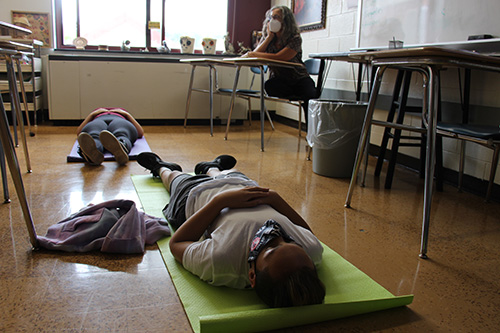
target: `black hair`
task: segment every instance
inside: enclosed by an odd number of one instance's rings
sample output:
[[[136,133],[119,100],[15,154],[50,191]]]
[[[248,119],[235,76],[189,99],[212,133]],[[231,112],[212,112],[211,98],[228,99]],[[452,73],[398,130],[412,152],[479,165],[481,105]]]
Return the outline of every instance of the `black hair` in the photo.
[[[323,302],[325,295],[325,289],[324,285],[319,278],[317,273],[316,268],[303,267],[280,280],[274,281],[271,277],[267,269],[260,271],[256,271],[256,275],[255,290],[258,296],[270,307],[286,307],[319,304]]]

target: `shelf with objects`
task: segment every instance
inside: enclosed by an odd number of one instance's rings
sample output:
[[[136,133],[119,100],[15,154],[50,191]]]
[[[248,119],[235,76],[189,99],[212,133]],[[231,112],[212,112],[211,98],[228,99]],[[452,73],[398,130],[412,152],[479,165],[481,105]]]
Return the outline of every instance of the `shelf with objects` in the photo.
[[[11,38],[8,36],[0,36],[0,44],[8,43],[14,45],[26,45],[30,47],[32,52],[22,56],[20,60],[24,87],[26,93],[29,115],[30,113],[30,121],[37,124],[37,114],[42,110],[43,102],[42,61],[40,57],[40,47],[44,44],[40,41],[32,39],[23,39]],[[5,60],[0,60],[0,89],[4,103],[5,111],[11,111],[12,107],[10,102],[9,89]],[[20,83],[18,82],[18,90],[21,95]],[[16,77],[18,77],[17,68],[16,66]],[[24,111],[24,107],[21,103],[22,110]],[[20,99],[22,102],[22,95]]]

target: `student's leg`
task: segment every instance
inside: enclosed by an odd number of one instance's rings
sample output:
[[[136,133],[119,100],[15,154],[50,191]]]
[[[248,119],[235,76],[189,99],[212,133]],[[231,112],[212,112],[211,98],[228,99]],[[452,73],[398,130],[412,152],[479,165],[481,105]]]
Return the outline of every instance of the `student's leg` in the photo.
[[[293,89],[292,88],[289,84],[290,83],[278,77],[273,77],[265,82],[265,90],[268,95],[271,96],[282,98],[290,98],[294,93]]]
[[[79,145],[78,150],[78,154],[88,163],[92,165],[100,165],[104,161],[104,157],[103,153],[104,149],[99,136],[100,132],[107,127],[106,123],[98,119],[94,119],[83,127],[82,131],[79,134],[77,139]]]
[[[89,135],[94,139],[97,149],[103,153],[104,149],[100,141],[99,135],[101,131],[106,129],[107,128],[107,124],[103,121],[98,118],[91,121],[84,126],[80,134],[85,133]]]
[[[178,164],[164,161],[156,154],[151,152],[144,152],[139,154],[137,158],[137,162],[146,169],[150,170],[154,177],[160,177],[160,172],[162,168],[165,168],[172,171],[181,171],[182,173],[182,168]]]
[[[138,137],[137,129],[132,123],[127,120],[117,116],[115,116],[114,119],[109,122],[107,130],[113,134],[118,140],[124,144],[129,153],[131,149]]]
[[[170,169],[165,167],[161,167],[158,172],[164,186],[169,192],[170,194],[171,190],[171,184],[174,179],[178,176],[185,173],[181,172],[183,171],[174,170],[170,170]]]
[[[205,173],[208,175],[214,178],[222,175],[226,175],[233,172],[238,172],[238,170],[234,168],[227,170],[220,170],[217,168],[211,168]]]
[[[195,174],[208,174],[210,169],[223,170],[227,170],[231,169],[236,165],[237,161],[233,156],[229,155],[221,155],[217,157],[212,161],[206,162],[199,162],[195,167]]]

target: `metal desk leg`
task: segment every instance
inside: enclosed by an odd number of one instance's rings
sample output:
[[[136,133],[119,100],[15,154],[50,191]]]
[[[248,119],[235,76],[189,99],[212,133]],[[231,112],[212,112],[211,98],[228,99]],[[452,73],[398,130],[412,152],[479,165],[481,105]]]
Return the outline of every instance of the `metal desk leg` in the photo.
[[[193,64],[192,68],[189,86],[188,90],[188,94],[187,98],[185,114],[184,125],[185,128],[187,125],[187,120],[190,104],[191,97],[193,84],[194,79],[194,75],[196,66],[194,65]]]
[[[427,71],[429,75],[429,83],[428,106],[429,113],[428,118],[426,158],[425,174],[424,197],[422,232],[420,256],[422,258],[427,258],[427,248],[429,227],[431,208],[433,185],[433,180],[435,164],[435,152],[436,132],[438,109],[439,105],[438,100],[439,89],[438,71],[432,66],[428,66]]]
[[[233,86],[231,97],[230,108],[228,117],[227,122],[226,131],[225,135],[224,140],[227,140],[230,125],[235,99],[236,93],[239,77],[241,66],[237,66]]]
[[[34,132],[32,132],[30,123],[28,106],[26,93],[25,89],[23,76],[20,59],[19,57],[15,57],[14,59],[16,63],[18,75],[19,84],[21,89],[21,93],[23,101],[23,104],[25,112],[28,129],[30,136],[35,136]],[[34,107],[35,105],[34,115],[36,115],[36,104],[35,102],[36,98],[34,98],[33,103]],[[34,83],[34,78],[33,81]]]
[[[353,171],[350,182],[345,204],[345,208],[350,208],[350,205],[352,197],[352,193],[357,180],[358,173],[360,168],[369,135],[372,120],[376,102],[382,79],[383,74],[387,67],[388,66],[382,66],[377,68],[373,87],[370,96],[370,100],[367,109],[361,134],[358,146],[356,158]]]
[[[19,199],[28,231],[31,243],[34,248],[38,248],[38,242],[36,236],[36,232],[30,210],[28,204],[24,187],[14,146],[10,133],[6,114],[1,96],[0,97],[0,140],[4,150],[17,195]]]
[[[209,98],[210,118],[210,135],[213,136],[213,85],[212,72],[216,69],[212,66],[209,66]]]
[[[365,183],[367,171],[369,154],[369,147],[370,143],[371,131],[369,131],[368,136],[366,143],[364,157],[363,156],[364,162],[364,167],[362,175],[361,186],[361,187],[365,187]]]
[[[6,62],[8,79],[9,83],[9,91],[13,107],[12,116],[13,124],[16,116],[19,122],[20,133],[26,160],[27,169],[28,173],[32,173],[30,160],[28,150],[24,125],[19,99],[19,95],[17,87],[16,77],[15,75],[12,57],[11,55],[5,56]],[[17,131],[14,126],[15,135],[17,135]]]
[[[1,171],[3,188],[4,196],[4,203],[8,203],[11,202],[9,194],[6,170],[5,155],[3,149],[2,144],[0,144],[0,167]]]
[[[265,83],[265,75],[263,66],[259,66],[260,68],[261,83],[260,92],[260,110],[261,130],[261,151],[264,152],[264,132],[265,112],[267,111],[265,107],[265,93],[264,89]]]

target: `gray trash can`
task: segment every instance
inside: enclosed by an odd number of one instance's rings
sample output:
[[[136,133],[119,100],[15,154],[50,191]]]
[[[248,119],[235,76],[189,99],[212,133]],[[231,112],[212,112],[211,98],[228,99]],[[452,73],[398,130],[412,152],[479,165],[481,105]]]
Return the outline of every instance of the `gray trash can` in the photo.
[[[351,176],[355,160],[359,140],[367,106],[365,102],[325,100],[310,100],[308,112],[308,125],[307,140],[310,147],[312,147],[313,162],[313,172],[328,177],[345,178]]]

